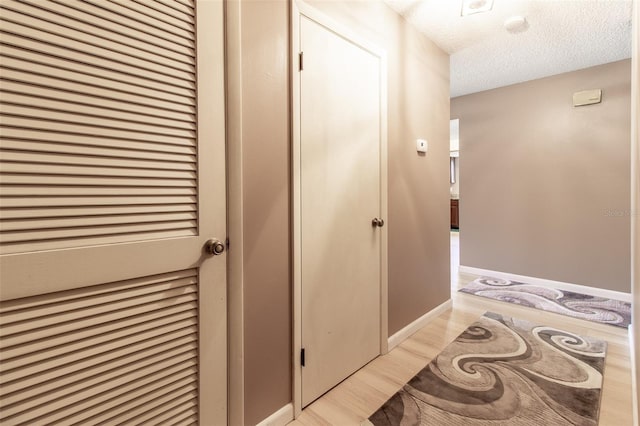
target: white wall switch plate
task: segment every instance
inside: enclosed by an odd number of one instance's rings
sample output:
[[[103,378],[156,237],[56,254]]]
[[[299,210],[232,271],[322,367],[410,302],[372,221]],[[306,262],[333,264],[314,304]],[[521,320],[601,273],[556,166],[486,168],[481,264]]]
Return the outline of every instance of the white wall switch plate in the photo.
[[[426,153],[428,149],[428,141],[424,139],[417,139],[416,142],[416,147],[418,152]]]

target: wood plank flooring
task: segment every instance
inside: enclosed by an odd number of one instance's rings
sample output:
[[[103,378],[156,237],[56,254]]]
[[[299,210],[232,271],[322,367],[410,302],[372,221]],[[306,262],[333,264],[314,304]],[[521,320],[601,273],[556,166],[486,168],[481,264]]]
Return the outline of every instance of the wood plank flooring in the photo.
[[[632,426],[632,404],[628,331],[617,327],[594,323],[461,293],[455,291],[478,276],[458,273],[459,257],[459,233],[452,232],[452,277],[453,309],[442,314],[387,354],[372,361],[305,409],[291,425],[310,426],[330,425],[339,426],[358,425],[368,417],[485,311],[491,311],[524,319],[537,323],[566,329],[579,334],[603,339],[609,342],[605,368],[600,419],[599,426]]]

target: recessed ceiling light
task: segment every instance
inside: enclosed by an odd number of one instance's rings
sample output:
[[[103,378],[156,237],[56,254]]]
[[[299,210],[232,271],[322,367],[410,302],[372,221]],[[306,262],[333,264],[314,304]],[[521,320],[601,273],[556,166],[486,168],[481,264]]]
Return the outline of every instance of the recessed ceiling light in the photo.
[[[521,16],[513,16],[505,20],[504,26],[507,31],[511,33],[518,33],[526,31],[529,27],[528,22],[525,17]]]
[[[461,16],[466,16],[478,13],[490,11],[493,6],[493,0],[463,0],[462,5]]]

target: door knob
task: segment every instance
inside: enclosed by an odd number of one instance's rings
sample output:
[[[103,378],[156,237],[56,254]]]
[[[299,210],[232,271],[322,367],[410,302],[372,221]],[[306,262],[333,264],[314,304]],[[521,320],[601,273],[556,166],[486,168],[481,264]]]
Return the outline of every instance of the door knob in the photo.
[[[216,239],[209,239],[205,244],[204,248],[206,252],[210,255],[221,255],[225,250],[225,246],[223,243]]]
[[[375,218],[372,221],[372,226],[375,227],[383,227],[384,225],[384,221],[383,219]]]

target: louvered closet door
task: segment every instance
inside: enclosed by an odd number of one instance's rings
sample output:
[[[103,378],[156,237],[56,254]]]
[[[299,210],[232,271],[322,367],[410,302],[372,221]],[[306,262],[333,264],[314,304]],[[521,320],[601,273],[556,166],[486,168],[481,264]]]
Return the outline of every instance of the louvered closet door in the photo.
[[[223,17],[221,0],[0,0],[0,424],[190,424],[217,425],[226,423],[226,255],[210,256],[202,249],[209,238],[226,239],[223,44]]]

